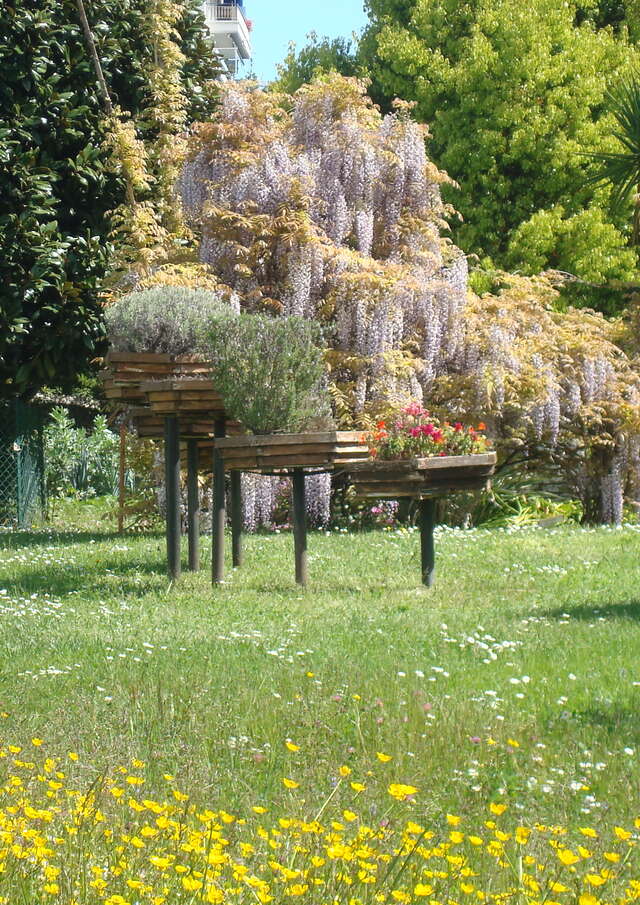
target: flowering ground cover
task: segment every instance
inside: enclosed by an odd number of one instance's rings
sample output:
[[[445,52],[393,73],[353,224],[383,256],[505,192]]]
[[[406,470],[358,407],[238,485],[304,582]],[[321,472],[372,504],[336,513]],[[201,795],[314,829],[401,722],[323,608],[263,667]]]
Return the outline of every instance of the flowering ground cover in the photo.
[[[640,604],[637,593],[638,529],[533,528],[516,531],[439,531],[439,585],[430,591],[415,585],[419,541],[416,533],[313,534],[310,541],[312,586],[302,593],[291,576],[290,536],[248,537],[245,569],[212,592],[206,570],[169,589],[165,576],[161,535],[121,538],[87,524],[80,530],[0,534],[0,901],[8,903],[143,903],[252,902],[365,903],[578,902],[582,905],[631,901],[640,897],[640,720]]]

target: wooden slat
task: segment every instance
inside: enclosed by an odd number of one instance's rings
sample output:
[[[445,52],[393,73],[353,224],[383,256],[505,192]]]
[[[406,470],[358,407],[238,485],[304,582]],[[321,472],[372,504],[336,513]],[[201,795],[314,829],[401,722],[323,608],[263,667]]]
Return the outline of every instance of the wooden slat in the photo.
[[[237,438],[225,438],[218,441],[220,448],[224,451],[228,448],[234,447],[275,446],[286,446],[300,444],[307,448],[314,443],[328,444],[335,445],[340,443],[357,444],[362,436],[362,431],[332,431],[328,432],[318,432],[290,434],[248,435]]]
[[[495,452],[489,452],[491,453],[454,456],[432,457],[417,459],[417,466],[419,470],[436,470],[441,468],[486,465],[491,466],[495,466],[497,460],[497,456]]]
[[[187,389],[194,390],[204,389],[205,391],[214,389],[213,382],[207,378],[173,377],[168,379],[163,379],[155,381],[149,381],[142,383],[141,388],[144,392],[179,390]]]
[[[133,364],[148,363],[170,363],[172,360],[172,356],[165,353],[153,353],[145,352],[141,353],[127,352],[121,352],[110,350],[105,357],[106,364],[117,363]]]

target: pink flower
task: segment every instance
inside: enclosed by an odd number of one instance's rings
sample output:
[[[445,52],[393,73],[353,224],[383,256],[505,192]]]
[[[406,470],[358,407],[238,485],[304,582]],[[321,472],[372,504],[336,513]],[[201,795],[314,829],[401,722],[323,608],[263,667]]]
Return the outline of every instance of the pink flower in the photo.
[[[427,414],[422,408],[420,404],[416,402],[412,402],[403,410],[405,414],[418,417],[424,414]]]
[[[422,425],[420,430],[424,436],[430,436],[434,435],[435,431],[434,427],[431,423],[427,423]]]
[[[419,437],[422,431],[420,427],[412,427],[409,432],[412,437]]]

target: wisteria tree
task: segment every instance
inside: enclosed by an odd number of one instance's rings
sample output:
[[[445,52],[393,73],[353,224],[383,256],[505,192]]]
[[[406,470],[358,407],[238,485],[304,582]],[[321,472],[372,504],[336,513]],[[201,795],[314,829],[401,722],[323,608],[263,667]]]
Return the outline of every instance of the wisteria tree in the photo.
[[[502,294],[479,299],[468,292],[466,258],[446,237],[446,215],[453,213],[443,204],[439,188],[448,178],[429,162],[425,148],[426,129],[412,121],[407,104],[384,116],[372,105],[361,82],[333,74],[302,87],[292,98],[264,92],[251,85],[224,85],[219,117],[196,127],[181,186],[185,210],[201,236],[200,255],[219,281],[237,293],[244,308],[317,319],[326,326],[331,348],[327,364],[336,417],[343,426],[354,426],[416,398],[451,418],[483,417],[502,447],[548,458],[572,471],[571,489],[582,496],[589,514],[616,521],[620,515],[623,488],[630,483],[638,463],[640,382],[606,321],[585,312],[554,313],[551,286],[518,280]]]

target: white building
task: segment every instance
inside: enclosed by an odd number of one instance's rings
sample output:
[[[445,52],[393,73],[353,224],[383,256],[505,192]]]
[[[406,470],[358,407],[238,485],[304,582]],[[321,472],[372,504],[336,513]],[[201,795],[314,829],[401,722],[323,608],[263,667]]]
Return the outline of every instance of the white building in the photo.
[[[251,59],[252,51],[250,34],[252,22],[247,18],[242,0],[204,0],[203,7],[208,27],[213,37],[214,44],[227,71],[227,77],[237,77],[240,73],[245,62]]]

